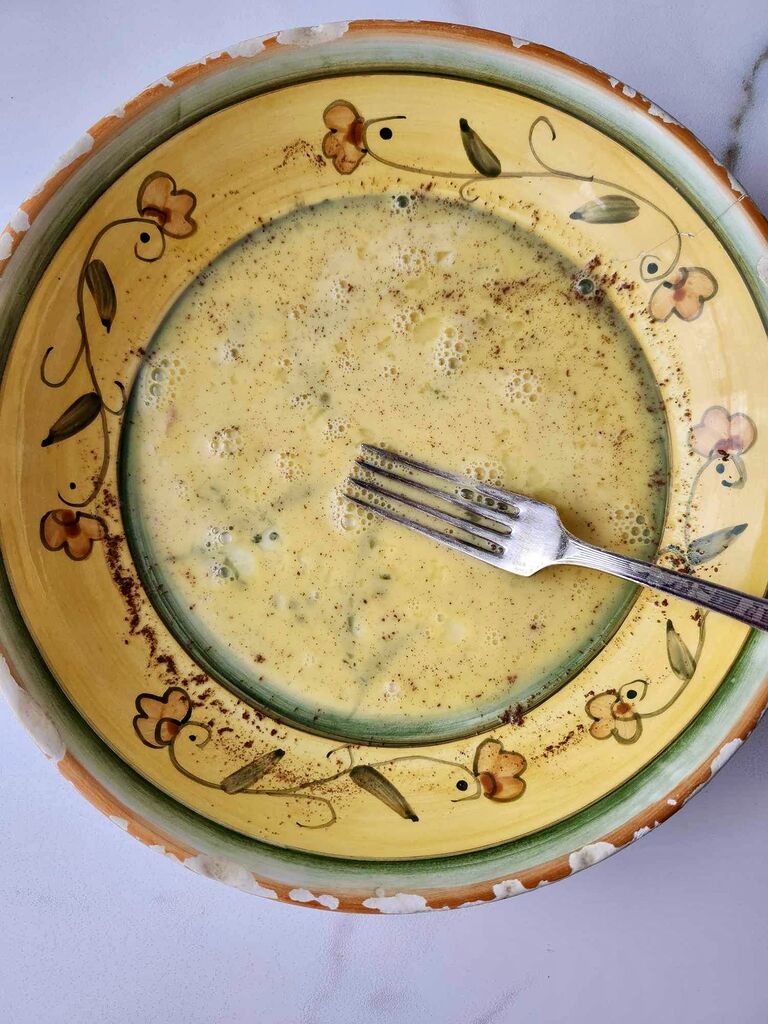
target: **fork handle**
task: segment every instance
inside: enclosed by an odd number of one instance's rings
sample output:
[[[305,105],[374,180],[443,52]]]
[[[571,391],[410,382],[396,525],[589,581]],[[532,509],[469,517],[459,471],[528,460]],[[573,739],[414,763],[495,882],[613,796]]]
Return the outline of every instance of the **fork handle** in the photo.
[[[745,594],[723,586],[605,550],[571,537],[559,562],[595,569],[694,603],[700,606],[729,616],[757,629],[768,631],[768,600]]]

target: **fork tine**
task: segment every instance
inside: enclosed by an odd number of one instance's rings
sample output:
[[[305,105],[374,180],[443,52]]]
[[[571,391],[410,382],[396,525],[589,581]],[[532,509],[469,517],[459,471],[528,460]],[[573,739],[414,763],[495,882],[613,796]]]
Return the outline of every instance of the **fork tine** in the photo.
[[[504,512],[488,508],[478,503],[451,494],[438,488],[432,487],[412,478],[400,475],[361,458],[356,458],[356,464],[364,469],[398,483],[404,484],[473,514],[480,515],[487,519],[509,527],[510,519],[514,518],[512,511]]]
[[[373,482],[365,482],[354,477],[349,477],[347,482],[352,484],[364,490],[370,491],[390,500],[398,502],[462,530],[471,535],[487,541],[500,547],[500,542],[509,538],[510,534],[497,531],[469,521],[415,499],[397,493],[384,488]]]
[[[440,469],[380,447],[363,443],[360,448],[377,456],[430,475],[436,476],[464,486],[499,501],[505,502],[513,506],[517,506],[527,503],[528,499],[514,492],[509,492],[455,473]]]
[[[385,508],[381,508],[351,494],[347,493],[346,498],[359,506],[374,512],[383,517],[422,534],[459,552],[479,559],[490,564],[498,565],[500,561],[500,556],[468,542],[460,541],[440,531],[433,529]]]

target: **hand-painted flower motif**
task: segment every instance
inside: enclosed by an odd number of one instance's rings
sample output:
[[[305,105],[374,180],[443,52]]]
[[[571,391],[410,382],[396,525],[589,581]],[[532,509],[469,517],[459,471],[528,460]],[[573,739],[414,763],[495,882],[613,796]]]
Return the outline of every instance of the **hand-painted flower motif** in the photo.
[[[366,154],[363,139],[364,120],[355,107],[347,101],[337,100],[330,104],[323,113],[323,119],[328,131],[322,140],[322,151],[326,158],[331,159],[334,167],[340,174],[350,174],[355,170]]]
[[[644,690],[647,685],[644,681],[638,680],[623,687],[621,692],[607,691],[599,694],[589,700],[586,706],[587,713],[593,720],[589,732],[595,739],[606,739],[612,736],[620,743],[632,743],[638,739],[642,730],[642,721],[632,702],[640,695],[640,686]]]
[[[705,457],[742,455],[752,447],[757,437],[757,430],[751,418],[741,413],[729,414],[727,410],[719,405],[706,410],[700,422],[691,429],[690,441],[693,451]]]
[[[99,517],[69,508],[52,510],[46,513],[40,521],[40,537],[45,548],[51,551],[57,551],[63,549],[69,558],[75,561],[84,560],[91,554],[94,542],[103,540],[107,533],[104,521]]]
[[[700,267],[681,267],[673,278],[662,282],[652,293],[649,303],[649,313],[654,320],[664,322],[673,314],[686,321],[693,321],[701,314],[704,304],[716,294],[718,287],[716,280],[708,270]]]
[[[171,687],[160,697],[145,693],[139,695],[136,700],[137,715],[133,718],[133,726],[140,739],[147,745],[156,748],[168,746],[175,738],[183,725],[187,723],[191,716],[192,706],[189,696],[182,688]]]
[[[484,795],[489,799],[500,802],[508,802],[519,798],[525,790],[527,784],[520,777],[527,767],[526,759],[519,753],[505,750],[501,742],[494,739],[487,739],[478,746],[474,761],[473,772],[480,783]]]
[[[155,172],[147,177],[140,187],[137,199],[137,207],[141,216],[155,221],[165,235],[174,238],[183,238],[195,233],[197,226],[191,215],[196,205],[196,197],[191,191],[177,188],[174,178],[164,172]]]

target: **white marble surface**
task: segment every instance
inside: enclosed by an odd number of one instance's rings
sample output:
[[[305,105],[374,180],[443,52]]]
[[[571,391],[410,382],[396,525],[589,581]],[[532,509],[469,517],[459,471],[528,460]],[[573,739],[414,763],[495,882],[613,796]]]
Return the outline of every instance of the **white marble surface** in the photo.
[[[768,832],[768,730],[764,725],[700,796],[651,836],[596,868],[532,895],[469,911],[398,918],[357,918],[273,905],[185,871],[131,840],[95,811],[50,767],[0,702],[0,1020],[15,1023],[264,1024],[505,1024],[509,1022],[735,1022],[761,1024],[768,1019],[766,983],[768,884],[764,853]],[[737,154],[735,173],[764,209],[768,209],[768,15],[764,0],[706,0],[584,3],[580,0],[349,3],[331,0],[249,4],[239,0],[67,0],[4,0],[0,5],[0,224],[83,129],[164,72],[236,40],[286,26],[357,17],[417,17],[479,24],[553,45],[602,68],[648,95],[695,131],[717,156]]]

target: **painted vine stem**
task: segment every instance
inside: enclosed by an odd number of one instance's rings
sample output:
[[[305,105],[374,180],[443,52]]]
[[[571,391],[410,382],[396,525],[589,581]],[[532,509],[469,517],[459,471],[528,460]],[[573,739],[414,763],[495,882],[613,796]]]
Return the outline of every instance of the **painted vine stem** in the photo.
[[[691,522],[694,503],[702,479],[712,467],[722,486],[734,490],[741,490],[747,483],[747,471],[743,456],[755,444],[757,433],[753,420],[741,413],[731,414],[720,405],[708,408],[690,433],[690,446],[693,453],[705,459],[693,479],[683,514],[682,543],[669,545],[660,552],[660,557],[670,562],[673,568],[694,575],[700,566],[720,556],[747,528],[748,524],[742,522],[693,538]],[[605,691],[587,700],[586,711],[591,720],[590,735],[599,740],[613,738],[620,743],[634,743],[641,737],[644,720],[661,715],[674,704],[693,678],[699,665],[706,637],[707,610],[698,607],[694,616],[698,632],[695,650],[690,649],[670,618],[666,620],[665,632],[667,661],[675,682],[672,689],[663,683],[652,684],[648,678],[637,678],[619,688]],[[654,698],[661,690],[661,702],[655,705]]]
[[[348,100],[335,100],[323,111],[323,121],[328,130],[322,141],[322,151],[340,174],[351,174],[366,156],[383,165],[402,172],[461,182],[458,193],[465,201],[474,201],[478,195],[470,196],[469,191],[481,183],[493,180],[548,178],[586,182],[612,191],[591,200],[570,214],[572,220],[601,225],[625,223],[640,215],[640,203],[662,217],[669,226],[674,246],[673,254],[664,261],[657,255],[649,252],[641,254],[639,271],[643,282],[660,282],[649,298],[648,311],[653,320],[664,321],[673,315],[685,321],[695,320],[701,313],[705,302],[714,297],[719,287],[714,277],[705,267],[680,267],[684,236],[674,218],[650,199],[620,183],[593,175],[582,174],[552,165],[541,155],[536,140],[537,131],[547,129],[551,143],[557,139],[556,129],[548,116],[540,115],[534,119],[528,130],[528,149],[536,167],[505,172],[495,153],[469,124],[466,118],[459,118],[459,130],[465,153],[474,170],[444,170],[403,163],[385,156],[372,145],[370,129],[379,124],[378,137],[388,145],[396,135],[390,122],[406,120],[405,114],[365,119]]]
[[[133,227],[133,255],[143,263],[154,263],[165,254],[167,238],[185,239],[198,228],[191,215],[196,205],[195,194],[178,187],[172,176],[164,172],[154,172],[143,180],[137,194],[137,215],[112,220],[98,231],[84,257],[76,284],[76,319],[80,342],[64,374],[56,379],[49,375],[49,361],[56,347],[50,344],[44,352],[40,366],[40,379],[46,387],[57,390],[65,387],[80,366],[84,366],[89,388],[67,406],[52,425],[40,445],[47,447],[66,441],[98,421],[100,429],[101,460],[85,495],[75,499],[58,491],[57,495],[64,508],[51,509],[40,520],[40,534],[43,545],[51,551],[62,550],[77,562],[89,556],[94,542],[107,536],[103,518],[81,511],[94,502],[103,486],[111,458],[109,416],[120,418],[126,406],[125,386],[118,380],[113,381],[121,397],[115,407],[106,402],[103,388],[95,367],[86,306],[88,294],[104,330],[109,335],[118,313],[117,289],[105,262],[97,254],[106,235],[119,228]],[[72,481],[70,488],[75,491],[78,485]]]
[[[527,766],[525,758],[515,751],[507,751],[499,740],[490,737],[479,743],[471,766],[427,755],[403,755],[365,763],[355,763],[357,748],[347,745],[330,750],[325,757],[344,752],[350,761],[347,765],[327,774],[321,774],[295,785],[275,788],[262,784],[262,780],[275,770],[285,756],[285,751],[279,747],[261,751],[257,756],[223,778],[206,777],[193,763],[212,740],[211,728],[193,718],[194,705],[186,691],[180,687],[170,687],[162,695],[140,694],[136,701],[137,713],[133,720],[134,730],[144,745],[157,749],[166,748],[175,771],[197,784],[232,796],[237,795],[294,800],[317,805],[325,809],[326,817],[319,823],[295,822],[300,828],[328,828],[338,820],[332,797],[314,791],[346,779],[403,819],[418,822],[419,818],[410,801],[381,770],[395,765],[419,763],[448,767],[457,774],[453,788],[463,795],[452,797],[451,802],[456,803],[485,797],[498,803],[507,803],[519,799],[525,791],[526,783],[522,778]]]

